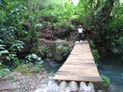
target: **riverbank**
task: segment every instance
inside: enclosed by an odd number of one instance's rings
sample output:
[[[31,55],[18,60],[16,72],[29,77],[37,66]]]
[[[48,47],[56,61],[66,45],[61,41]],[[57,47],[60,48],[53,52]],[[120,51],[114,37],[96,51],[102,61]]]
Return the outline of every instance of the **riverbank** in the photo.
[[[65,62],[60,63],[56,62],[52,59],[45,59],[42,65],[43,67],[43,71],[36,74],[34,72],[34,75],[32,77],[15,72],[10,72],[9,75],[7,75],[3,77],[1,82],[0,83],[0,89],[2,89],[1,92],[31,92],[41,89],[41,87],[47,87],[49,82],[49,81],[53,80],[51,78],[51,76],[55,75],[55,74],[62,65]],[[123,90],[122,85],[123,87],[123,75],[122,77],[123,73],[123,65],[121,61],[121,59],[122,55],[114,55],[116,56],[106,57],[104,58],[99,60],[99,64],[98,67],[100,74],[106,75],[106,76],[110,78],[111,83],[109,87],[110,91],[107,92],[122,92]]]

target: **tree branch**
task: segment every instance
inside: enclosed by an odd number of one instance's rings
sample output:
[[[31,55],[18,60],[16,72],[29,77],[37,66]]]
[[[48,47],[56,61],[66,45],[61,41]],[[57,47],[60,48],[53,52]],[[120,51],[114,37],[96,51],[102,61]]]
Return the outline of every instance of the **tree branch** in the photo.
[[[100,6],[100,0],[97,0],[97,5],[96,3],[95,10],[97,10]]]

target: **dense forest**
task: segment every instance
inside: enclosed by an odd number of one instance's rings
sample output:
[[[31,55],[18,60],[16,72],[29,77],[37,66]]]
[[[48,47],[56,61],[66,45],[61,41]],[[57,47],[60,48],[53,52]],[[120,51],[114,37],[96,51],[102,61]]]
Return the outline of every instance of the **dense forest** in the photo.
[[[77,31],[78,26],[81,25],[84,30],[84,34],[83,39],[88,40],[95,60],[98,64],[99,57],[100,58],[117,54],[123,54],[123,0],[0,0],[0,81],[4,80],[4,76],[6,76],[11,72],[16,71],[21,71],[21,73],[27,74],[32,76],[32,73],[28,72],[28,70],[34,73],[45,72],[42,68],[43,67],[42,62],[43,64],[43,59],[52,58],[58,62],[65,61],[72,49],[73,45],[78,38]],[[7,76],[12,82],[14,76]],[[58,42],[63,43],[60,50],[58,44],[60,43]],[[105,80],[109,82],[108,78],[103,76]],[[27,71],[23,72],[23,69],[27,70]],[[105,84],[101,84],[101,86],[105,86]],[[123,60],[123,57],[120,58]],[[26,65],[28,65],[27,69]]]

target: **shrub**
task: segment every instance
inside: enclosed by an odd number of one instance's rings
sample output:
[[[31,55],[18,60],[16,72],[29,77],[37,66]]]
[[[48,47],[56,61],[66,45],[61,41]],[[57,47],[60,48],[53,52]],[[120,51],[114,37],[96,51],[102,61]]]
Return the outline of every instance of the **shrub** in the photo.
[[[48,47],[47,49],[44,45],[41,49],[41,54],[42,58],[43,58],[47,57],[49,52]]]
[[[35,62],[37,63],[34,65],[34,72],[36,72],[37,73],[41,71],[43,61],[39,62]]]
[[[70,53],[70,47],[68,46],[62,48],[62,53],[64,57],[67,57]]]
[[[2,78],[3,77],[11,71],[7,68],[2,68],[2,63],[0,61],[0,81]]]
[[[96,61],[100,58],[98,50],[97,50],[95,45],[92,39],[91,41],[90,39],[89,43],[91,47],[91,50],[95,60]]]
[[[40,60],[42,59],[35,54],[31,54],[31,55],[26,56],[26,61],[29,62],[37,62],[35,61],[39,62],[42,61]]]
[[[9,53],[8,50],[5,49],[5,46],[7,45],[4,45],[0,44],[0,56],[2,56],[4,54],[8,54]]]
[[[103,75],[101,75],[101,77],[103,81],[102,83],[94,83],[95,88],[99,89],[106,88],[110,85],[110,79],[107,77]]]
[[[11,71],[8,69],[0,69],[0,79],[1,81],[2,77],[9,73]]]
[[[70,36],[70,32],[74,30],[75,29],[73,25],[72,24],[67,22],[68,21],[63,21],[65,22],[59,22],[55,24],[54,25],[55,30],[54,33],[55,36],[61,38],[69,37]]]

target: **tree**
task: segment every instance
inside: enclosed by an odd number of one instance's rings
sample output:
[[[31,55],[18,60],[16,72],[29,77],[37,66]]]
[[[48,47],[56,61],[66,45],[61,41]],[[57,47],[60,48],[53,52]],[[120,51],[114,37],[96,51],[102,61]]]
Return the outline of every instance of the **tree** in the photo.
[[[38,12],[37,17],[37,22],[38,22],[40,14],[40,10],[39,7],[40,3],[39,0],[37,1],[37,5]]]
[[[30,15],[32,15],[32,0],[30,0]]]
[[[109,21],[111,17],[110,15],[112,11],[113,5],[115,1],[113,0],[106,0],[105,3],[102,8],[98,7],[100,6],[100,0],[97,0],[97,4],[95,10],[96,12],[97,10],[96,16],[95,14],[92,21],[91,19],[91,24],[92,22],[91,26],[92,28],[90,29],[94,31],[90,32],[92,33],[92,39],[98,42],[99,40],[100,42],[100,31],[106,29],[108,25]],[[93,16],[92,12],[93,14],[93,10],[91,9],[90,10],[92,16]],[[89,0],[92,1],[89,3],[92,3],[93,0]],[[89,7],[92,8],[92,4],[91,7]],[[97,9],[100,8],[99,10]]]

